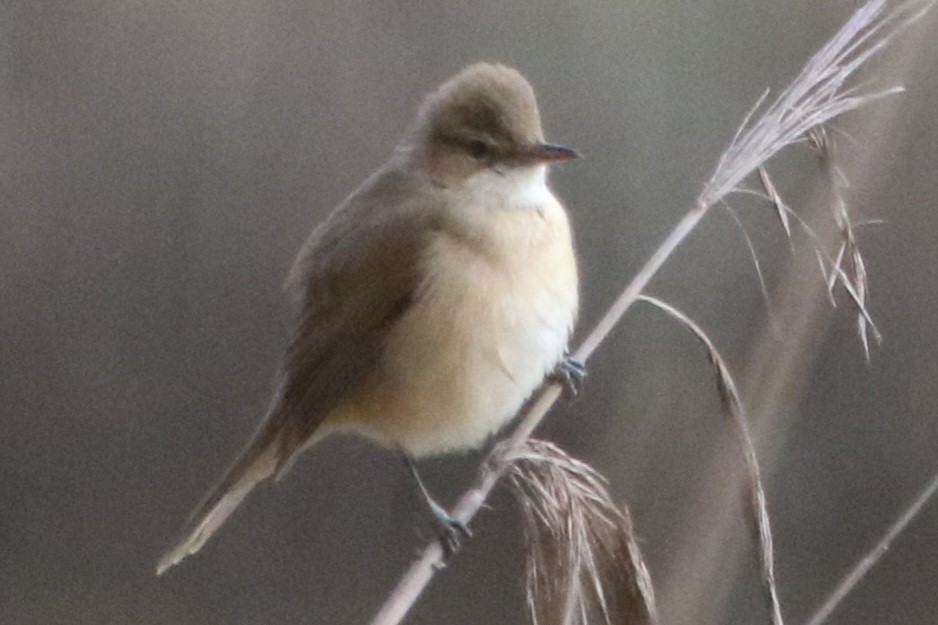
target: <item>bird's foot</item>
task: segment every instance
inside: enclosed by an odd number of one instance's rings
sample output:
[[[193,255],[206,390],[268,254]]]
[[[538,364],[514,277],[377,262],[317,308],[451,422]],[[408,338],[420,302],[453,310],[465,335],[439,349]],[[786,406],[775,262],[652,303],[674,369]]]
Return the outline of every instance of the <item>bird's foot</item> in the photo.
[[[471,538],[473,535],[467,524],[451,515],[440,505],[433,501],[431,507],[432,514],[437,524],[441,531],[439,538],[441,546],[443,550],[444,560],[448,559],[461,549],[463,540]]]
[[[548,376],[550,380],[557,382],[563,385],[565,393],[572,398],[577,397],[582,389],[584,381],[587,376],[587,371],[584,364],[580,361],[567,354],[565,354],[552,373]]]
[[[423,482],[412,458],[405,453],[402,456],[406,466],[411,474],[419,494],[429,509],[437,525],[441,530],[439,538],[444,556],[444,561],[454,554],[460,549],[463,539],[471,538],[472,534],[465,522],[457,519],[447,512],[430,494]]]

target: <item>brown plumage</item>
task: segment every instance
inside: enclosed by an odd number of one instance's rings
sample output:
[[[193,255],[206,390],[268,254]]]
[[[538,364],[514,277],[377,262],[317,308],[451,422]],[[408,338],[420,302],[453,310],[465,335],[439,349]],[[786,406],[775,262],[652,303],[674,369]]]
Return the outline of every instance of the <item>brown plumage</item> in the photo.
[[[299,453],[333,432],[352,432],[415,457],[474,447],[505,423],[562,357],[578,308],[576,270],[566,213],[544,184],[546,164],[574,157],[571,151],[544,143],[533,90],[517,71],[498,65],[472,65],[427,97],[411,130],[389,160],[312,232],[299,254],[286,284],[300,304],[299,318],[282,366],[280,381],[265,421],[226,477],[195,512],[180,541],[158,564],[159,574],[199,548],[259,481],[283,471]]]

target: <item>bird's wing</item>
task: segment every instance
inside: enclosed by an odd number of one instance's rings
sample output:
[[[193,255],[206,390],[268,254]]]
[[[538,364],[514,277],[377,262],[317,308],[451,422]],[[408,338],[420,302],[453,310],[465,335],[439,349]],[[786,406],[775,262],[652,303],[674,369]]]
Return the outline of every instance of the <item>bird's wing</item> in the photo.
[[[157,567],[158,574],[200,549],[257,483],[284,469],[345,395],[378,365],[387,331],[411,303],[419,282],[419,262],[427,233],[436,226],[435,204],[419,196],[408,173],[390,168],[376,173],[313,232],[300,251],[286,286],[300,299],[300,316],[282,366],[278,387],[266,419],[224,478],[193,513],[182,534],[182,538],[163,558]]]
[[[379,364],[387,332],[412,303],[421,278],[419,265],[428,233],[438,226],[438,208],[419,195],[408,176],[393,170],[379,174],[365,185],[365,190],[335,211],[308,239],[299,253],[286,287],[301,299],[300,318],[284,361],[278,390],[267,426],[279,441],[279,469],[285,466],[342,398]]]

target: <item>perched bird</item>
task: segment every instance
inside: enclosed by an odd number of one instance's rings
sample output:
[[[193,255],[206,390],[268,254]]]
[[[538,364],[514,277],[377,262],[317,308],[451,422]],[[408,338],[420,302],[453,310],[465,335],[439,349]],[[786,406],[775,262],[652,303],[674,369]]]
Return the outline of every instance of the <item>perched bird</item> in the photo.
[[[518,71],[501,65],[481,63],[470,66],[425,97],[415,123],[388,160],[315,229],[300,250],[286,284],[299,303],[299,316],[266,419],[226,476],[194,512],[179,542],[158,562],[158,574],[197,551],[260,481],[283,473],[300,453],[334,433],[353,433],[403,453],[440,524],[464,531],[425,491],[411,459],[476,447],[510,420],[545,377],[553,372],[576,376],[581,370],[564,356],[578,310],[577,271],[567,213],[546,185],[547,165],[576,158],[575,151],[545,142],[533,89]]]

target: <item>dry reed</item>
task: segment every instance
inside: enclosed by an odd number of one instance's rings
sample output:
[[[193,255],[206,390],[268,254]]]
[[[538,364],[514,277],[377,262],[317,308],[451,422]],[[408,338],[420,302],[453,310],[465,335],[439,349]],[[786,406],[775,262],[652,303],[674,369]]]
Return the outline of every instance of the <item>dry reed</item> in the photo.
[[[843,27],[811,58],[793,82],[757,117],[768,97],[767,91],[745,118],[697,200],[626,287],[573,355],[585,363],[639,297],[650,281],[713,206],[723,203],[730,194],[751,192],[741,185],[758,171],[769,198],[775,205],[787,234],[795,212],[785,208],[763,166],[786,146],[818,138],[828,121],[900,89],[896,88],[877,90],[846,86],[860,67],[931,7],[933,0],[908,0],[890,3],[886,0],[870,0],[853,14]],[[560,396],[561,387],[551,382],[536,397],[510,437],[493,451],[480,468],[476,484],[460,498],[452,514],[467,524],[481,508],[497,481],[511,469],[512,463],[504,461],[524,449],[533,430]],[[770,534],[758,469],[741,411],[727,388],[728,371],[715,359],[722,399],[742,440],[751,483],[749,491],[754,530],[761,543],[761,560],[773,622],[781,624],[781,613],[774,585]],[[834,212],[845,238],[840,252],[833,258],[826,257],[819,244],[817,252],[831,290],[839,281],[858,309],[858,330],[868,352],[868,333],[878,336],[866,306],[867,282],[865,267],[857,249],[845,203]],[[438,540],[428,543],[372,621],[372,625],[392,625],[399,624],[443,562],[444,554]],[[847,257],[852,260],[852,276],[842,268]],[[713,348],[703,335],[695,330],[695,334]],[[807,224],[799,220],[809,234],[813,232]]]
[[[529,438],[521,448],[506,449],[497,456],[510,464],[508,479],[519,501],[525,522],[526,583],[528,612],[532,625],[588,625],[594,623],[644,625],[655,625],[658,621],[651,579],[641,554],[628,510],[617,506],[607,491],[605,478],[587,464],[570,456],[552,443]]]

